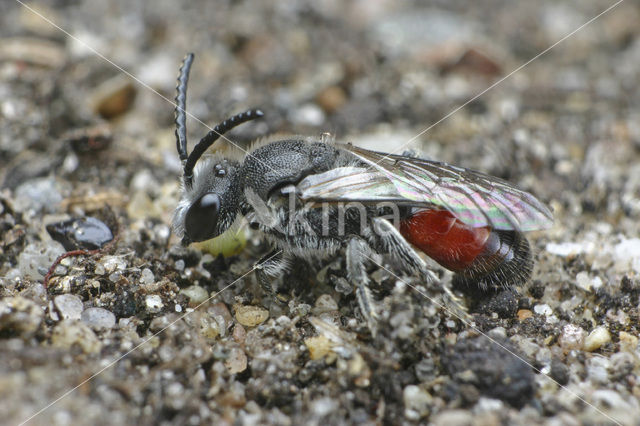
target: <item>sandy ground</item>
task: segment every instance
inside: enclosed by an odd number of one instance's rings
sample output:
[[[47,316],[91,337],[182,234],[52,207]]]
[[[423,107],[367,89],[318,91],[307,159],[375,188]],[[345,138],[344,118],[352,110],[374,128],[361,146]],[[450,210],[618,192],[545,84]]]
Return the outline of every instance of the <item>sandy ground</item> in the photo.
[[[34,11],[8,0],[0,5],[0,424],[62,424],[456,424],[639,424],[640,184],[640,6],[626,0],[514,74],[510,73],[615,3],[606,1],[554,2],[499,1],[402,3],[382,0],[347,2],[68,1],[56,0],[28,3]],[[397,278],[371,264],[372,289],[381,311],[378,333],[373,337],[362,319],[350,284],[344,278],[342,253],[328,265],[301,265],[274,283],[289,303],[277,304],[246,272],[269,249],[259,237],[248,233],[244,249],[227,258],[180,246],[169,225],[179,194],[180,165],[174,148],[172,100],[178,65],[187,51],[196,53],[189,89],[189,112],[209,126],[249,107],[261,107],[267,118],[235,130],[229,137],[243,146],[269,133],[319,135],[325,131],[369,149],[392,151],[427,128],[410,146],[428,157],[479,170],[508,180],[551,206],[556,222],[551,229],[528,234],[537,261],[531,281],[517,290],[488,294],[459,289],[473,319],[466,325],[438,304],[442,293],[412,277]],[[100,253],[64,259],[45,290],[42,278],[55,258],[67,250],[52,238],[44,226],[87,215],[102,220],[117,238]],[[208,130],[190,118],[189,135],[194,142]],[[61,27],[68,35],[35,15],[34,10]],[[452,275],[434,267],[445,283]],[[417,285],[432,301],[410,288]]]

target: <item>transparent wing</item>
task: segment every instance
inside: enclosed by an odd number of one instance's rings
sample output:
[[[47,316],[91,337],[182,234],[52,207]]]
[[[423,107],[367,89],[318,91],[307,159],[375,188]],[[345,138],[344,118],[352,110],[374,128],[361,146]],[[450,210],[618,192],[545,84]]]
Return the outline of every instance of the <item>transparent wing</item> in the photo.
[[[351,202],[374,203],[386,201],[409,206],[448,210],[466,224],[476,227],[489,226],[495,229],[529,231],[549,228],[553,222],[553,216],[549,209],[532,195],[520,190],[503,180],[478,172],[444,163],[371,151],[349,145],[339,144],[340,148],[348,151],[362,162],[364,166],[336,168],[323,173],[308,176],[297,185],[299,196],[303,201],[324,202]]]

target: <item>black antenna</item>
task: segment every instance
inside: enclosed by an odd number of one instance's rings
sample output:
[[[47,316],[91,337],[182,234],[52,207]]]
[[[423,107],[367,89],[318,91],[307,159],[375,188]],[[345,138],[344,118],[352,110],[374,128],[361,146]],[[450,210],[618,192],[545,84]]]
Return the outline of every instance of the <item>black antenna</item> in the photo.
[[[187,148],[186,110],[186,99],[187,85],[191,66],[194,59],[194,54],[189,52],[185,57],[180,68],[177,87],[177,94],[175,99],[176,103],[175,112],[175,118],[176,130],[175,130],[177,149],[181,161],[186,161],[188,157]]]
[[[193,170],[197,161],[212,144],[221,136],[228,131],[241,124],[264,116],[263,112],[257,109],[251,109],[231,117],[219,124],[211,131],[201,139],[190,154],[187,153],[186,106],[186,96],[188,79],[191,66],[194,59],[194,54],[190,53],[186,55],[180,68],[180,73],[178,79],[175,113],[176,137],[177,150],[180,158],[184,165],[183,179],[186,187],[190,188],[192,186],[193,174]]]
[[[215,126],[213,130],[207,133],[197,144],[189,156],[184,167],[184,175],[185,183],[190,187],[193,176],[193,169],[197,161],[208,148],[221,136],[228,131],[241,124],[264,116],[264,113],[258,109],[251,109],[233,116]]]

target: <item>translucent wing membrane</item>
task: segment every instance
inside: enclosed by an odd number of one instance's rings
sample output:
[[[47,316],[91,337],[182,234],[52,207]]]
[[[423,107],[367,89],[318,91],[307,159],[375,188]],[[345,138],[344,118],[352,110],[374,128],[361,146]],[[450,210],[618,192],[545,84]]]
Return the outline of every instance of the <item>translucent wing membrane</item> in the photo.
[[[324,202],[349,201],[368,203],[387,201],[410,206],[448,210],[464,223],[476,227],[490,226],[494,229],[528,231],[544,229],[552,226],[553,216],[549,209],[529,193],[517,189],[507,182],[485,174],[439,162],[375,152],[340,143],[339,147],[350,152],[368,166],[337,168],[324,173],[308,176],[297,185],[300,197],[306,201]]]

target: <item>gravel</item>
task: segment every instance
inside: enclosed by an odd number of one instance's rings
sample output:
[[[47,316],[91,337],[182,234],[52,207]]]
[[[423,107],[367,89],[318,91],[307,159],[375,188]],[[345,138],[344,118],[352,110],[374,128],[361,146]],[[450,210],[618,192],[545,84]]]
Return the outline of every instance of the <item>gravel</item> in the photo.
[[[381,2],[257,2],[155,1],[152,6],[117,1],[36,2],[29,5],[146,83],[145,88],[17,3],[3,2],[0,18],[0,419],[17,425],[40,411],[29,424],[312,424],[636,424],[640,415],[640,237],[640,30],[638,5],[625,1],[441,122],[442,118],[609,6],[595,0],[577,3],[537,2],[435,2],[430,4]],[[209,126],[252,106],[266,111],[265,119],[235,129],[228,137],[243,147],[268,134],[335,134],[336,139],[383,151],[393,150],[428,128],[405,149],[419,150],[427,157],[487,172],[534,194],[553,209],[556,222],[551,229],[527,234],[536,263],[530,282],[516,289],[453,288],[469,309],[473,325],[466,325],[448,311],[442,292],[413,277],[395,277],[372,264],[366,266],[380,314],[377,333],[371,334],[359,311],[353,285],[346,278],[343,252],[326,264],[297,263],[273,283],[279,300],[263,290],[252,273],[240,279],[270,248],[253,233],[239,232],[228,243],[183,247],[169,226],[179,195],[180,162],[175,151],[173,106],[157,95],[173,99],[178,63],[190,50],[196,54],[189,87],[189,111]],[[76,225],[96,224],[99,219],[97,247],[110,240],[98,253],[66,257],[58,264],[45,290],[42,278],[65,248],[48,234],[45,224],[58,224],[74,247],[88,235]],[[189,120],[190,147],[209,130],[194,120]],[[448,272],[433,268],[446,284],[455,281]],[[396,273],[393,259],[382,259]]]
[[[83,303],[81,298],[73,294],[63,294],[55,296],[54,300],[54,304],[56,308],[62,319],[68,319],[75,320],[80,319],[83,312]]]

